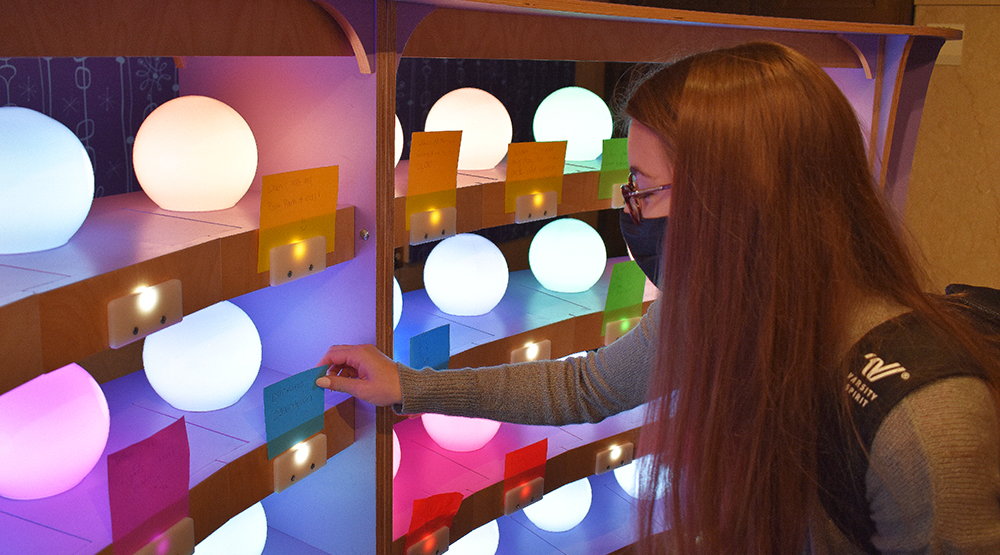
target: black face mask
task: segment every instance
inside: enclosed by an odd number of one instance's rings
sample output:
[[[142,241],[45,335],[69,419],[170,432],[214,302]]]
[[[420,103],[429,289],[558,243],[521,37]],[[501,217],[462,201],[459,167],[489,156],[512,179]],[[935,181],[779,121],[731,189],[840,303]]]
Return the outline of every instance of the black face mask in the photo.
[[[622,209],[619,220],[621,233],[633,257],[641,269],[654,285],[660,287],[659,276],[664,241],[667,225],[668,217],[650,218],[645,218],[638,224],[634,223],[630,214]]]

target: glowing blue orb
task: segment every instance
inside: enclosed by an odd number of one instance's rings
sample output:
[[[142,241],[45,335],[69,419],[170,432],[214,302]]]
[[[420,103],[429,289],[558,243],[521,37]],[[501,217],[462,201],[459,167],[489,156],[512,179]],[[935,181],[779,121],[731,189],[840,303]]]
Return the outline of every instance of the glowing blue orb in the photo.
[[[474,88],[460,88],[445,94],[429,110],[425,123],[425,131],[462,131],[458,170],[481,170],[494,168],[504,157],[512,137],[512,123],[507,110],[499,100],[488,92]]]
[[[219,100],[197,95],[176,97],[161,105],[148,115],[137,131],[133,147],[133,164],[137,178],[143,190],[160,208],[173,211],[196,212],[220,210],[232,207],[241,199],[250,187],[256,172],[258,157],[256,142],[250,127],[238,112]]]
[[[600,279],[606,269],[607,259],[607,251],[602,238],[589,224],[574,218],[562,218],[550,222],[537,232],[529,247],[529,266],[534,276],[543,287],[555,292],[574,293],[588,290]]]
[[[80,483],[101,459],[109,436],[110,416],[107,401],[101,388],[86,370],[76,364],[71,364],[35,378],[0,395],[0,496],[21,500],[45,498],[63,493]]]
[[[436,245],[426,259],[423,275],[425,289],[432,302],[444,313],[459,316],[475,316],[489,313],[500,301],[506,292],[509,276],[506,260],[499,248],[486,238],[475,234],[463,233],[445,239]]]
[[[262,505],[258,502],[232,518],[195,546],[194,555],[259,555],[263,552],[267,537],[267,518]]]
[[[65,244],[81,226],[90,210],[94,195],[94,175],[91,161],[84,146],[73,132],[57,121],[39,112],[25,108],[9,106],[0,108],[0,212],[0,254],[24,253],[51,249]]]
[[[581,161],[594,160],[603,153],[603,140],[612,138],[613,122],[609,108],[601,97],[584,88],[572,86],[560,89],[552,93],[543,100],[536,111],[533,122],[533,133],[536,141],[567,141],[566,161]]]
[[[570,483],[544,495],[541,500],[524,508],[523,513],[536,527],[549,532],[565,532],[580,524],[588,514],[592,501],[592,490],[588,479],[584,478],[574,482]]]
[[[146,377],[156,393],[176,409],[187,411],[212,411],[227,407],[237,402],[250,388],[257,376],[262,361],[262,349],[259,334],[251,319],[237,306],[227,301],[223,301],[187,316],[180,322],[146,337],[143,352],[143,360]]]
[[[494,555],[499,547],[500,535],[499,526],[495,520],[489,522],[470,532],[455,542],[450,544],[447,552],[451,555]]]

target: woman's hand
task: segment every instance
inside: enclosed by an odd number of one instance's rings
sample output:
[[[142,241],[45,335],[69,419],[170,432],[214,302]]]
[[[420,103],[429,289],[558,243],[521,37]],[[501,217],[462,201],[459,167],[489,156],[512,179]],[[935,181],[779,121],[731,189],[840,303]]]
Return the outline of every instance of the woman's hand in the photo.
[[[396,364],[372,345],[337,345],[329,348],[317,365],[329,365],[327,375],[316,380],[316,386],[345,393],[375,405],[384,406],[402,402],[402,397]]]

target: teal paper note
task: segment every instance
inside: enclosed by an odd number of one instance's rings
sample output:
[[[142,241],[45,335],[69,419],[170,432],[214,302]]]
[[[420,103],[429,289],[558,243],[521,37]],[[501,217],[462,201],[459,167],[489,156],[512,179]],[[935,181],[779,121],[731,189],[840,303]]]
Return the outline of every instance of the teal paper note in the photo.
[[[320,366],[299,373],[279,381],[264,388],[265,425],[269,460],[286,451],[298,443],[323,430],[324,426],[324,390],[315,385],[316,378],[326,375],[327,366]]]
[[[598,199],[612,199],[613,188],[628,182],[629,167],[626,138],[604,139],[603,146],[598,195]]]
[[[410,338],[410,366],[418,369],[427,367],[439,370],[447,369],[450,358],[450,325],[446,324]]]

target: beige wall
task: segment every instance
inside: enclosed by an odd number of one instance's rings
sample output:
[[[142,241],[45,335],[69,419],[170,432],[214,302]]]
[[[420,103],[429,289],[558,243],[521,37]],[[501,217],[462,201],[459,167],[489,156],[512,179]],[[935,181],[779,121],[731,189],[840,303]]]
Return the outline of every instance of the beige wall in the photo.
[[[927,262],[927,269],[935,289],[939,291],[948,283],[959,282],[1000,287],[1000,1],[958,0],[916,0],[915,25],[964,25],[961,60],[957,65],[936,65],[931,79],[919,132],[904,219]]]

